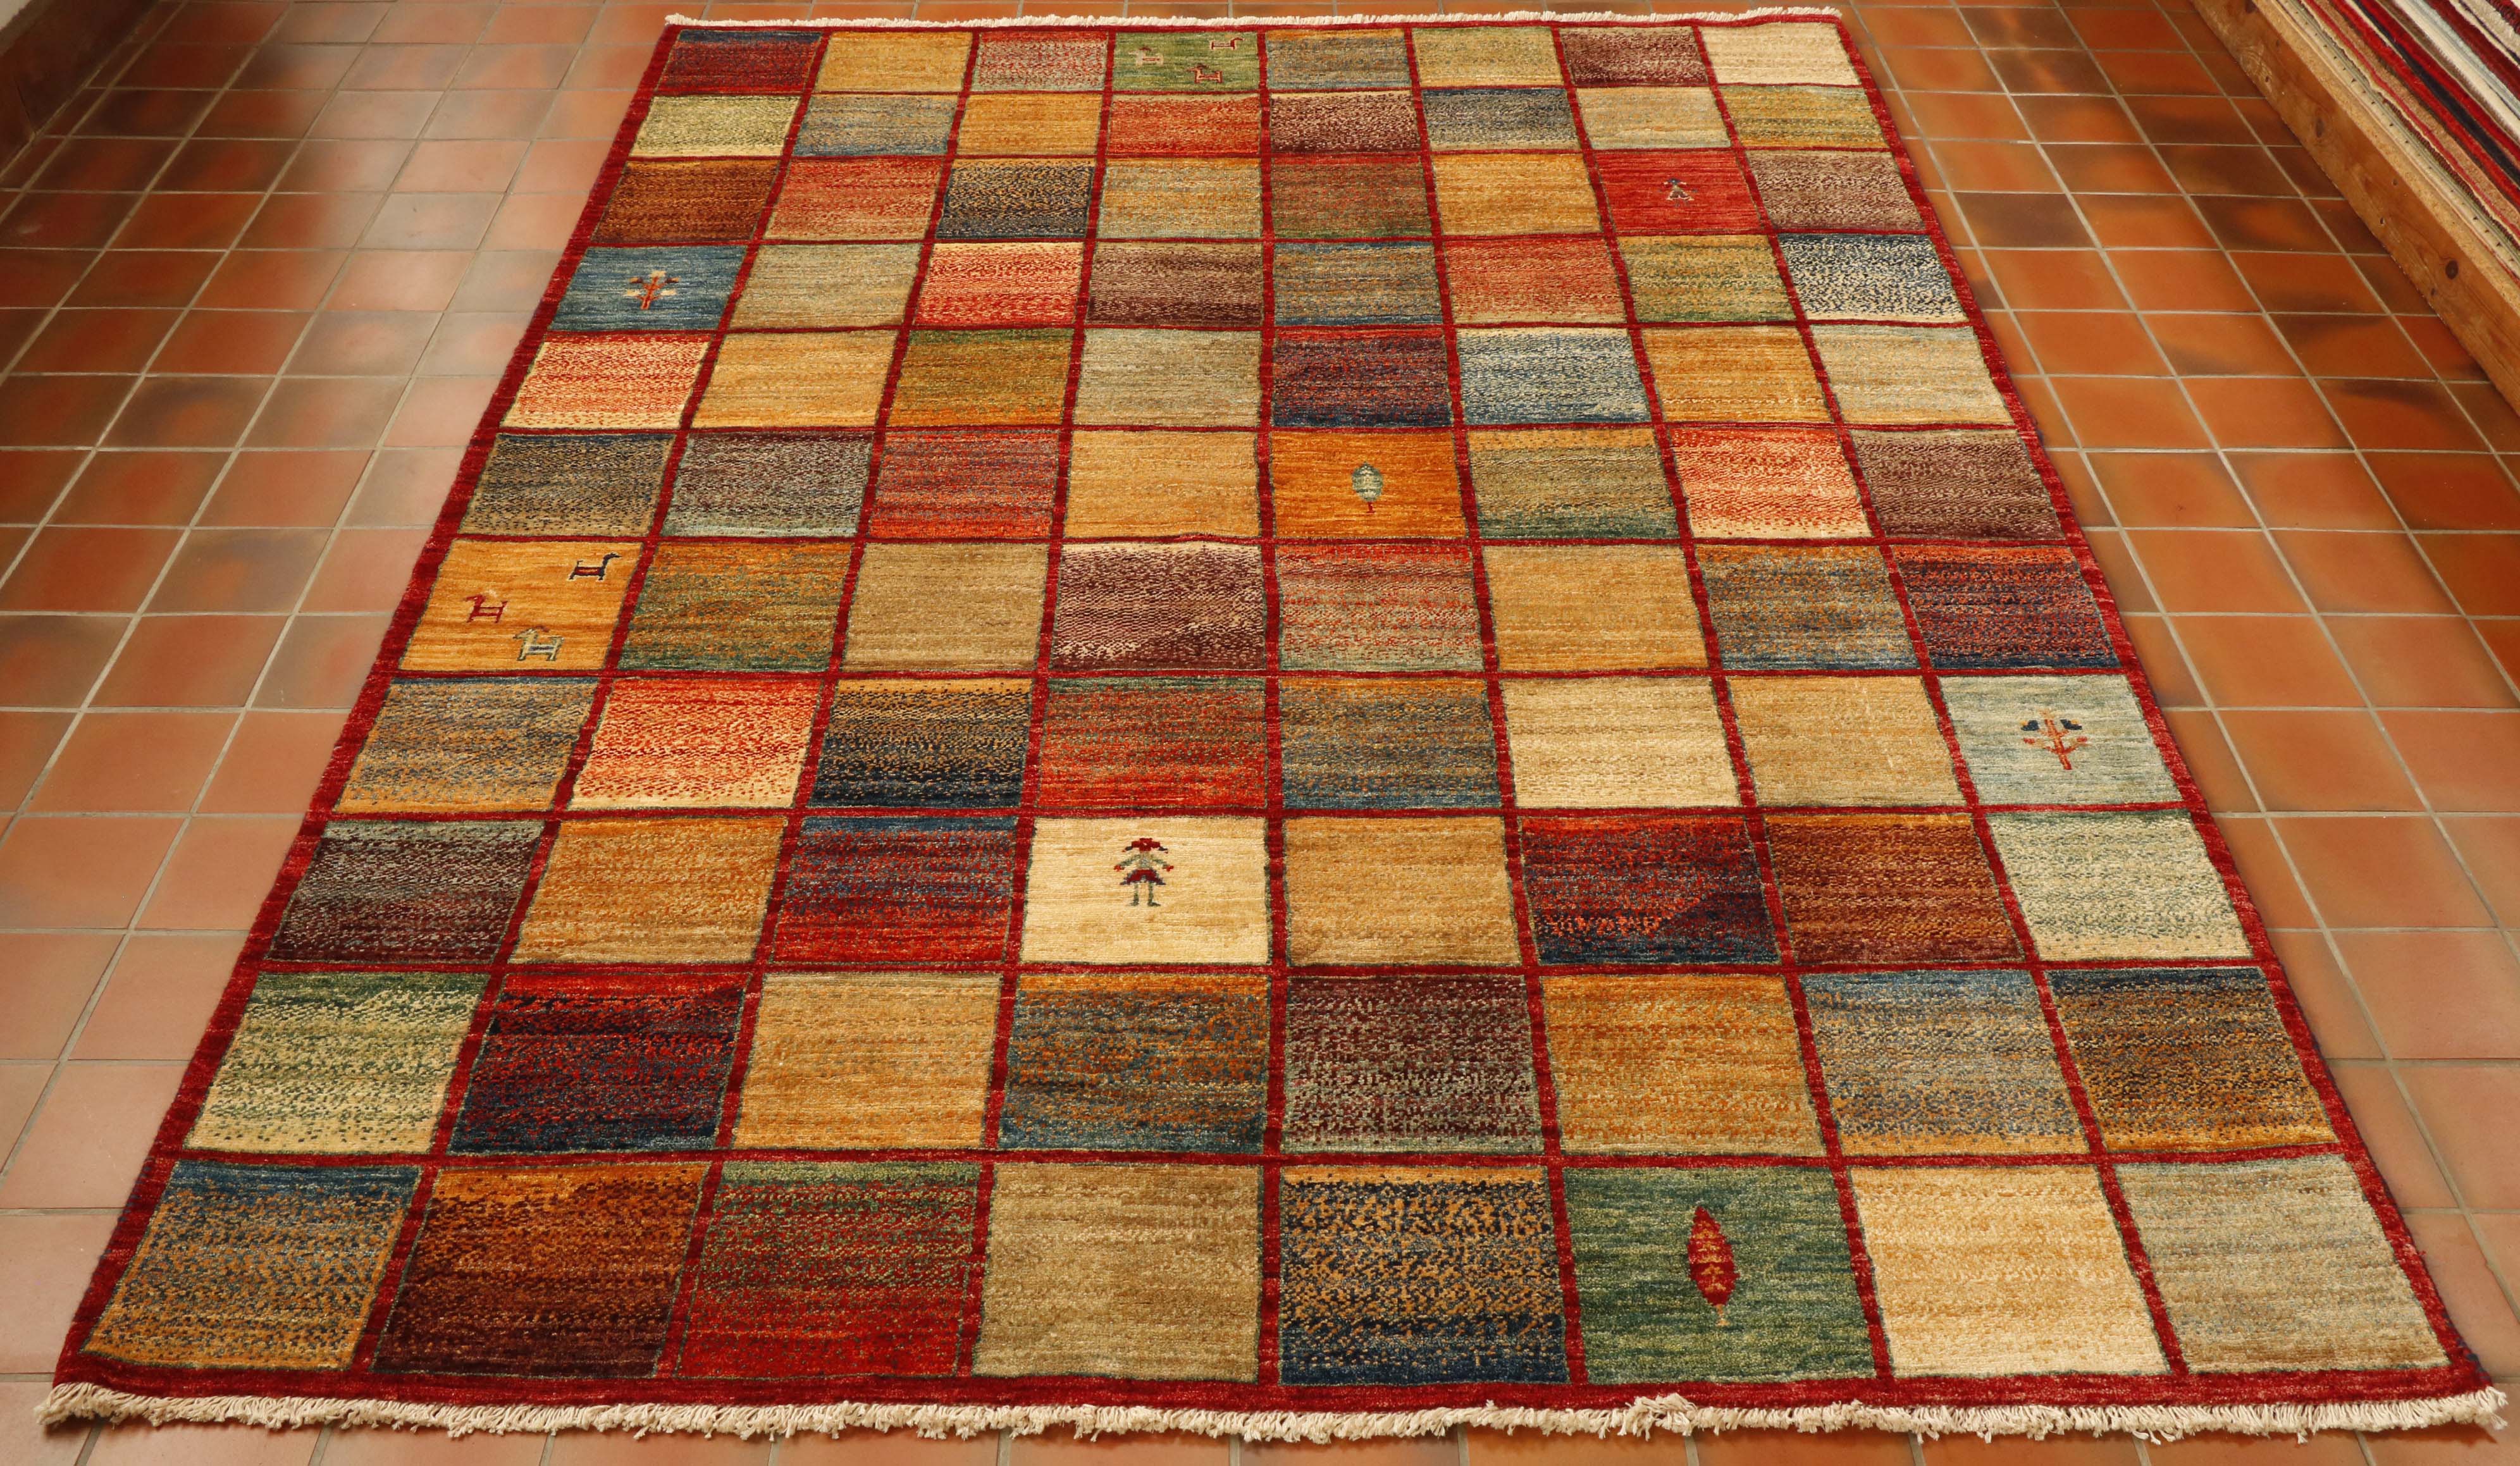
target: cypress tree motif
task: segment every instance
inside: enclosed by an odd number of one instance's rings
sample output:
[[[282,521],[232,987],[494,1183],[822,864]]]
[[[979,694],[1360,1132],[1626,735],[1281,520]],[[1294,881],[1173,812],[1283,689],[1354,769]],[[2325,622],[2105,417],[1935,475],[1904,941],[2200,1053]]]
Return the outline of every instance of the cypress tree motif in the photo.
[[[1731,1245],[1718,1222],[1705,1206],[1695,1208],[1687,1254],[1691,1280],[1715,1311],[1719,1326],[1726,1325],[1726,1306],[1734,1290],[1737,1272]]]

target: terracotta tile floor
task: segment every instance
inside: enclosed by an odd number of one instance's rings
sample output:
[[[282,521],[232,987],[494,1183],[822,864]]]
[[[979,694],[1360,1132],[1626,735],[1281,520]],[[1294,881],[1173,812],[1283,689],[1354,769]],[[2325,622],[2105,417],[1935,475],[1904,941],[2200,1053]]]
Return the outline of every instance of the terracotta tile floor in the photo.
[[[323,762],[477,415],[550,272],[669,6],[346,0],[195,0],[157,11],[0,184],[0,1459],[92,1463],[764,1461],[765,1444],[210,1431],[33,1434],[28,1420],[68,1315]],[[2182,0],[2058,5],[1856,4],[1851,13],[2089,525],[2183,746],[2220,810],[2331,1061],[2468,1337],[2499,1377],[2520,1375],[2520,423]],[[2367,1462],[2374,1466],[2520,1459],[2520,1449],[2474,1432],[2310,1444],[1922,1443],[1877,1435],[1600,1444],[1489,1436],[1345,1449],[1355,1462],[1979,1462],[2024,1453],[2054,1463]],[[866,1440],[787,1444],[777,1460],[990,1466],[999,1444]],[[1226,1444],[1014,1442],[1012,1466],[1227,1460]],[[1013,14],[1015,4],[926,0],[926,19]],[[909,14],[910,5],[818,4],[813,13]],[[788,6],[727,3],[713,17],[788,16]],[[1111,0],[1048,0],[1043,11],[1117,10]],[[1330,13],[1329,4],[1269,4],[1241,14]],[[1307,1453],[1246,1446],[1249,1466]]]

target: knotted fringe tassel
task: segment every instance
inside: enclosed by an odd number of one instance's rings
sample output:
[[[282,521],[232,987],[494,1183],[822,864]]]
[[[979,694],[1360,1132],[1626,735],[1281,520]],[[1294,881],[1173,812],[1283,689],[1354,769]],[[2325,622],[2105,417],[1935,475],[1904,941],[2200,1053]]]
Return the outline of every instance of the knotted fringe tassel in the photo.
[[[1037,28],[1066,26],[1115,27],[1135,31],[1170,28],[1246,29],[1276,26],[1315,29],[1346,25],[1382,26],[1443,22],[1518,22],[1617,23],[1640,24],[1689,22],[1733,22],[1778,17],[1835,17],[1839,11],[1827,6],[1775,6],[1734,12],[1639,15],[1607,12],[1553,12],[1533,10],[1497,14],[1454,15],[1426,14],[1272,18],[1184,18],[1038,15],[937,22],[853,18],[734,21],[669,14],[665,23],[712,28],[812,29],[924,28]]]

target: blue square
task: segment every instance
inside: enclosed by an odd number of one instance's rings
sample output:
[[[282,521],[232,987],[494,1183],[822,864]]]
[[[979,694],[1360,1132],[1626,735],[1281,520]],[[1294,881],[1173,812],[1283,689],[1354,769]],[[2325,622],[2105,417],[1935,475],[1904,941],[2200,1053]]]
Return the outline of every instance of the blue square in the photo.
[[[1463,412],[1470,425],[1501,425],[1568,422],[1643,422],[1649,415],[1631,338],[1627,332],[1609,329],[1466,330],[1458,333]]]
[[[1121,976],[1043,974],[1023,979],[1009,1040],[1001,1145],[1012,1148],[1258,1152],[1263,1140],[1268,1097],[1270,1000],[1266,978],[1242,975]]]
[[[1553,150],[1574,149],[1577,143],[1567,93],[1558,87],[1432,89],[1421,93],[1430,149],[1434,151]]]
[[[719,325],[746,251],[742,245],[660,247],[600,247],[587,249],[554,317],[551,328],[562,331],[713,331]]]
[[[1494,727],[1484,686],[1470,681],[1409,679],[1286,679],[1281,688],[1283,802],[1290,807],[1325,809],[1495,808],[1500,802]]]
[[[952,96],[824,94],[811,99],[792,152],[797,156],[892,155],[941,155],[947,153],[958,100]]]
[[[1948,322],[1963,320],[1950,276],[1930,239],[1921,235],[1884,234],[1787,234],[1778,239],[1802,309],[1810,318],[1912,322]]]

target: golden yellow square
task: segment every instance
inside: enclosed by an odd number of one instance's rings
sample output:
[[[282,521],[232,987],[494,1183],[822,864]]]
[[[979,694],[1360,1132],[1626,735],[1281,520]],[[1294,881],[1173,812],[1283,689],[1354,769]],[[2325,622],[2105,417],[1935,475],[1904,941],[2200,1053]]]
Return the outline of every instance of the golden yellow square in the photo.
[[[1257,818],[1167,816],[1124,819],[1044,819],[1036,821],[1027,874],[1021,955],[1028,962],[1260,964],[1269,960],[1271,935],[1265,822]]]
[[[1684,550],[1676,546],[1546,546],[1490,544],[1483,551],[1500,667],[1508,671],[1633,671],[1693,668],[1705,665],[1705,646]]]
[[[970,32],[954,30],[874,31],[832,30],[816,85],[821,91],[955,93],[962,90],[972,41]]]
[[[1711,87],[1634,87],[1582,88],[1576,93],[1588,139],[1594,148],[1612,150],[1659,150],[1730,148],[1732,144]]]
[[[2089,1167],[1857,1168],[1852,1182],[1895,1374],[1977,1377],[2057,1373],[2164,1373],[2166,1362],[2096,1173]]]
[[[1737,677],[1729,683],[1732,706],[1762,805],[1956,805],[1961,802],[1946,740],[1921,680],[1910,677]]]
[[[757,251],[741,295],[737,298],[731,326],[738,331],[798,327],[838,328],[897,325],[903,320],[921,252],[917,244],[767,244]]]
[[[496,541],[458,538],[451,543],[400,665],[423,671],[550,671],[598,669],[604,664],[640,548],[636,543]],[[578,573],[592,564],[604,573]]]
[[[1289,961],[1309,965],[1511,964],[1520,959],[1502,821],[1486,817],[1455,818],[1304,818],[1287,820],[1283,830]]]
[[[1511,679],[1502,685],[1516,803],[1523,809],[1737,806],[1740,793],[1710,683],[1700,677]]]
[[[698,96],[654,97],[631,149],[640,156],[775,156],[785,152],[799,101],[795,95],[758,96]]]
[[[1573,153],[1441,155],[1434,159],[1436,195],[1442,226],[1448,235],[1597,234],[1601,229],[1595,194],[1581,155]]]
[[[1164,537],[1187,534],[1252,536],[1258,533],[1256,434],[1243,432],[1130,431],[1076,431],[1072,437],[1064,532],[1074,538]]]
[[[509,428],[672,428],[678,426],[706,351],[707,336],[691,334],[560,334],[544,340],[503,422]]]
[[[841,664],[848,671],[935,670],[1030,671],[1038,654],[1047,572],[1047,548],[1037,544],[959,543],[875,543],[865,549],[848,611]]]
[[[764,982],[733,1144],[755,1148],[863,1149],[977,1146],[981,1142],[1000,1000],[1000,977],[994,973],[911,972],[907,973],[774,974]]]
[[[2011,423],[2010,411],[1993,383],[1985,353],[1973,329],[1966,327],[1868,326],[1817,326],[1812,333],[1845,419],[1854,423]]]
[[[1105,164],[1097,217],[1096,232],[1103,239],[1196,238],[1205,239],[1257,238],[1261,231],[1260,168],[1257,159],[1165,157],[1142,160],[1115,160]]]
[[[1539,25],[1519,26],[1430,26],[1415,28],[1412,34],[1419,82],[1423,87],[1507,86],[1558,86],[1564,84],[1552,29]]]
[[[1091,155],[1097,152],[1101,129],[1102,98],[1095,94],[988,93],[971,95],[965,107],[955,144],[957,156],[1001,155]]]
[[[698,427],[871,426],[876,421],[898,333],[890,331],[737,333],[726,336],[694,419]]]
[[[681,678],[623,678],[615,681],[571,794],[572,809],[788,807],[794,800],[821,693],[815,682],[789,679]]]
[[[783,817],[736,818],[663,817],[576,821],[563,824],[518,936],[515,955],[518,961],[587,962],[739,962],[751,960],[761,933],[786,821]]]
[[[1860,538],[1872,532],[1837,432],[1829,429],[1678,429],[1670,433],[1674,465],[1679,474],[1691,533],[1700,538],[1788,539]]]
[[[1788,325],[1645,330],[1645,345],[1667,422],[1827,422],[1829,417],[1809,354],[1798,330]]]
[[[1450,431],[1275,431],[1270,437],[1272,501],[1277,535],[1292,538],[1461,537],[1464,531],[1456,441]]]
[[[1730,975],[1622,975],[1545,978],[1543,986],[1549,1048],[1564,1148],[1571,1153],[1822,1154],[1790,998],[1780,978]]]
[[[1061,330],[919,331],[912,333],[903,359],[888,423],[893,426],[1001,425],[1057,423],[1064,404],[1072,338],[1070,331]]]

